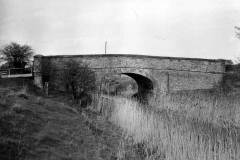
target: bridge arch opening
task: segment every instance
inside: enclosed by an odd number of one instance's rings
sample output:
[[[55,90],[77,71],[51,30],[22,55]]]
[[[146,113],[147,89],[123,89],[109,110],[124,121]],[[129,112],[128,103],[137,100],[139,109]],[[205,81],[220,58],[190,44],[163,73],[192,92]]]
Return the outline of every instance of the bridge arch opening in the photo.
[[[132,96],[134,97],[132,98],[135,98],[143,102],[147,102],[148,98],[149,95],[152,94],[153,90],[154,89],[152,80],[151,80],[148,78],[142,75],[134,73],[123,73],[121,74],[126,75],[130,77],[135,80],[138,86],[138,92]]]

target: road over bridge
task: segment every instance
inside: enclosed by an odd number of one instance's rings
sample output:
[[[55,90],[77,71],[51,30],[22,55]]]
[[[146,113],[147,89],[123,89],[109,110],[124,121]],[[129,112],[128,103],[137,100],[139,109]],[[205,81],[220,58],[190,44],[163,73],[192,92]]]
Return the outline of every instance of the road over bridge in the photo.
[[[115,54],[111,55],[66,55],[46,56],[38,55],[34,57],[34,78],[35,84],[41,87],[43,86],[42,77],[43,70],[53,65],[56,69],[55,71],[57,76],[61,76],[61,72],[64,67],[64,63],[71,60],[86,63],[91,69],[95,71],[97,79],[97,83],[101,83],[102,77],[120,74],[124,74],[134,79],[138,86],[138,92],[146,94],[151,92],[155,95],[162,93],[168,93],[183,90],[210,89],[219,86],[223,80],[223,76],[226,71],[226,65],[231,64],[232,61],[220,59],[210,59],[188,58],[168,57],[164,57],[140,55],[134,55]],[[63,87],[59,81],[59,78],[55,78],[55,83],[59,88]]]

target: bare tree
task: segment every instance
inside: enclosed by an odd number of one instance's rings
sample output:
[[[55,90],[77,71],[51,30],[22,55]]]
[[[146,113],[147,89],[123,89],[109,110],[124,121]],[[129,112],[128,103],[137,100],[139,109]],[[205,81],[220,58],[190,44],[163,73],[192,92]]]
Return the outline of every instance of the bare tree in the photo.
[[[240,27],[235,26],[236,31],[236,35],[240,40]]]

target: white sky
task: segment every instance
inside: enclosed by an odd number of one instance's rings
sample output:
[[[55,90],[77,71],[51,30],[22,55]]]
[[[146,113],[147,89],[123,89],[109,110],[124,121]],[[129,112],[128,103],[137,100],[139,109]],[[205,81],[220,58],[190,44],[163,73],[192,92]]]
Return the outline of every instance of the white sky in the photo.
[[[233,59],[238,56],[240,57],[240,40],[236,38],[234,26],[240,26],[240,0],[0,0],[0,47],[12,41],[30,45],[34,48],[37,54],[42,54],[46,55],[53,54],[104,54],[104,41],[108,40],[108,54],[141,54],[163,56],[192,57],[201,58],[220,58]]]

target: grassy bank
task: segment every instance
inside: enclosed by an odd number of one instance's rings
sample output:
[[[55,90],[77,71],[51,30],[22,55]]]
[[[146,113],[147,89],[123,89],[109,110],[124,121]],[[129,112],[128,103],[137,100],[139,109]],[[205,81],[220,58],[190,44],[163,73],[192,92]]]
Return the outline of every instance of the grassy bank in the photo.
[[[117,159],[119,144],[121,142],[122,132],[119,128],[104,120],[98,113],[87,110],[83,110],[80,112],[75,108],[78,106],[72,106],[67,103],[67,101],[60,96],[56,96],[51,98],[40,96],[37,94],[33,94],[33,91],[29,91],[28,87],[15,86],[7,87],[0,85],[0,149],[0,159],[3,160],[80,160],[112,160]],[[133,157],[129,159],[139,159],[137,156],[128,154],[128,157]]]

